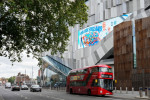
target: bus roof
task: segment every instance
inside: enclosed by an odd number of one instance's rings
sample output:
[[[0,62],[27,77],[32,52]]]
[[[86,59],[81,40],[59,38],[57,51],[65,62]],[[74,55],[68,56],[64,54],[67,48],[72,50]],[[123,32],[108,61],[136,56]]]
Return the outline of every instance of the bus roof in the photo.
[[[98,67],[102,67],[113,68],[111,66],[105,65],[100,64],[100,65],[89,66],[82,68],[74,69],[69,72],[74,71],[81,70],[91,68]]]

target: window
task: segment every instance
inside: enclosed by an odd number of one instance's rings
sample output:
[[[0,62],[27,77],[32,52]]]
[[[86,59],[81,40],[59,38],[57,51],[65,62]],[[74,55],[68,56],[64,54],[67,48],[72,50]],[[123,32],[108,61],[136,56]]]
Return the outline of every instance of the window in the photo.
[[[97,86],[98,86],[107,90],[112,90],[113,88],[113,80],[107,79],[94,79],[91,86],[94,86],[92,87]]]
[[[99,72],[99,67],[96,67],[92,68],[92,73],[95,72]]]
[[[100,83],[100,86],[105,89],[108,90],[113,90],[113,80],[107,79],[99,79]]]
[[[76,75],[76,72],[74,71],[72,71],[68,74],[71,75]]]
[[[102,67],[98,69],[100,70],[98,71],[103,72],[112,72],[112,68],[106,68]]]
[[[83,70],[72,71],[68,74],[70,75],[74,75],[83,74],[87,73],[87,69],[83,69]]]
[[[74,82],[70,82],[70,86],[86,86],[86,82],[84,81],[72,81]]]

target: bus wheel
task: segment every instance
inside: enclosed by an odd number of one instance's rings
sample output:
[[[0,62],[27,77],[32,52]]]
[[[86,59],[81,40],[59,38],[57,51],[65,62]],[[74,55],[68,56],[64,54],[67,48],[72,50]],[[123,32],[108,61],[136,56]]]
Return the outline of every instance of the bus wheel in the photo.
[[[91,95],[91,91],[92,90],[88,89],[88,95]]]
[[[70,90],[70,94],[74,93],[73,92],[71,88]]]

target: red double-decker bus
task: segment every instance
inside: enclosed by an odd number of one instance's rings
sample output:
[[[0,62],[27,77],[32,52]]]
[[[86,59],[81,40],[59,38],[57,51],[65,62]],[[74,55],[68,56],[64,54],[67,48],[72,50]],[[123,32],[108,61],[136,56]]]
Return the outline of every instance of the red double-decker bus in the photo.
[[[95,65],[97,66],[93,66],[77,69],[71,70],[67,78],[67,87],[66,91],[70,93],[86,94],[91,95],[103,95],[101,96],[108,95],[112,95],[113,93],[112,94],[113,88],[113,77],[112,68],[110,66],[106,65]]]

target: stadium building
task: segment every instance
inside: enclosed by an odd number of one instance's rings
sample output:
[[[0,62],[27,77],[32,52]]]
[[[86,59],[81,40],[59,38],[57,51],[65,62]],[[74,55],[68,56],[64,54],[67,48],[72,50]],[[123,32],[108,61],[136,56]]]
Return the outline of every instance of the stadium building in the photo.
[[[132,79],[134,75],[132,75],[135,71],[133,73],[132,69],[134,69],[138,68],[137,59],[134,59],[133,54],[137,51],[136,44],[137,43],[135,39],[137,35],[135,35],[137,31],[135,29],[141,25],[137,26],[138,23],[135,23],[139,20],[150,16],[150,9],[149,11],[150,5],[150,0],[88,0],[84,3],[89,7],[88,11],[88,20],[86,24],[85,23],[81,29],[79,24],[69,28],[71,35],[69,39],[69,44],[66,49],[69,51],[65,51],[62,59],[59,53],[55,55],[52,56],[50,51],[42,53],[42,56],[43,64],[42,68],[46,68],[45,73],[50,72],[46,70],[50,70],[60,75],[61,76],[61,80],[59,81],[65,80],[65,78],[68,74],[71,69],[82,68],[86,66],[90,66],[100,64],[105,64],[110,65],[113,69],[115,77],[114,77],[117,81],[116,85],[118,88],[122,86],[123,87],[134,87],[135,80],[133,83]],[[131,28],[130,30],[129,41],[131,44],[130,46],[126,45],[126,48],[122,46],[121,41],[125,41],[123,37],[120,36],[122,35],[117,35],[117,33],[122,34],[129,27]],[[124,53],[120,53],[120,56],[118,57],[119,52],[123,52],[127,50],[125,49],[131,49],[130,51],[129,58],[131,58],[129,64],[125,64],[125,63],[129,63],[122,57],[126,54]],[[146,86],[140,83],[135,85],[136,87],[141,86]],[[51,75],[46,76],[48,74],[45,74],[46,77],[48,81]],[[119,77],[119,76],[122,72],[124,76]],[[118,47],[122,48],[121,50],[116,48],[118,48]],[[119,62],[121,62],[122,61],[121,65]],[[120,39],[120,41],[116,40]],[[129,70],[124,70],[127,69]]]

